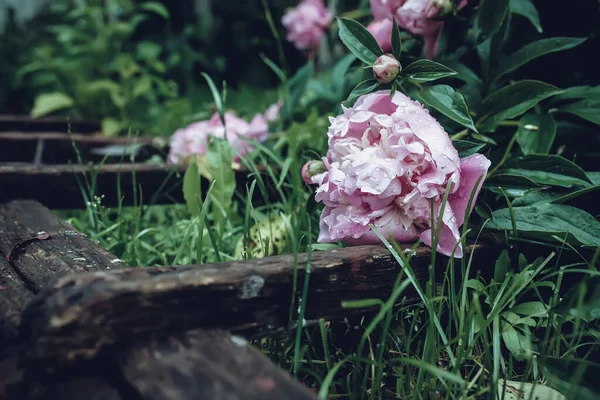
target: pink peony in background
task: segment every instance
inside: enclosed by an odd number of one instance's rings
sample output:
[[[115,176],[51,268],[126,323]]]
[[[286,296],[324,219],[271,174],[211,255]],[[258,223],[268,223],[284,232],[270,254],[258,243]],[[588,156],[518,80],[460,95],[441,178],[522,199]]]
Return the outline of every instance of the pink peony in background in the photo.
[[[369,32],[373,35],[384,52],[388,52],[392,51],[391,38],[392,31],[393,27],[393,23],[391,18],[384,18],[386,19],[376,20],[372,22],[366,27]]]
[[[437,52],[439,41],[444,23],[443,21],[437,19],[440,15],[448,3],[448,0],[370,0],[371,12],[376,20],[383,20],[395,18],[398,26],[416,35],[422,36],[425,44],[425,52],[428,58],[433,58]],[[467,5],[467,0],[462,0],[457,8],[461,9]],[[380,38],[374,35],[381,45]]]
[[[327,9],[324,4],[323,0],[302,0],[298,6],[286,12],[282,19],[282,23],[288,30],[287,40],[293,42],[298,49],[303,50],[316,50],[325,34],[328,27],[332,21],[333,16]]]
[[[168,162],[174,164],[179,164],[185,161],[189,156],[196,155],[202,155],[206,153],[209,137],[225,138],[225,131],[222,122],[218,113],[214,113],[209,120],[192,123],[186,127],[176,131],[171,138],[170,147],[170,152],[168,156]],[[244,156],[253,150],[253,146],[249,140],[255,140],[262,143],[268,136],[268,129],[267,122],[264,116],[260,114],[255,115],[250,124],[229,111],[225,113],[225,122],[227,129],[227,133],[226,137],[234,151],[234,161],[240,161],[240,156]]]
[[[443,254],[462,257],[459,228],[463,223],[468,201],[477,179],[487,173],[491,161],[477,153],[461,160],[447,133],[422,105],[397,91],[391,99],[387,90],[361,96],[352,108],[343,108],[343,114],[330,119],[331,124],[328,131],[329,145],[327,156],[323,160],[325,172],[310,174],[307,167],[303,171],[303,177],[317,186],[315,198],[326,205],[321,216],[319,242],[344,241],[353,244],[370,244],[381,242],[368,225],[373,224],[385,236],[391,235],[399,242],[413,241],[419,238],[429,246],[432,242],[430,201],[433,201],[437,220],[447,183],[453,181],[444,213],[437,251]]]

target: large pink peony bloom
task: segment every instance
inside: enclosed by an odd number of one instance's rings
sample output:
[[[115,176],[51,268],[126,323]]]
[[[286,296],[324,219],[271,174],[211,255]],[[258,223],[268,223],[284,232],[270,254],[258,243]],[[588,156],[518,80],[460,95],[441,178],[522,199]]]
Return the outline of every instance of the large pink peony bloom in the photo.
[[[370,0],[371,12],[376,20],[388,19],[394,17],[400,27],[416,35],[422,36],[425,44],[425,52],[428,58],[433,58],[437,52],[439,41],[444,23],[443,21],[437,19],[443,11],[444,1],[436,0]],[[460,9],[467,5],[467,0],[462,0],[457,8]]]
[[[225,138],[225,130],[221,121],[218,113],[214,113],[210,120],[193,123],[186,127],[176,131],[171,138],[170,151],[167,161],[173,164],[178,164],[184,162],[189,156],[196,155],[202,155],[206,153],[208,144],[209,137]],[[234,161],[239,161],[241,156],[244,156],[253,150],[252,143],[248,140],[264,141],[268,136],[268,128],[266,119],[263,115],[258,114],[248,123],[231,112],[225,112],[225,122],[227,129],[227,133],[226,137],[234,151]]]
[[[459,228],[463,223],[468,201],[477,179],[485,175],[491,163],[484,155],[477,154],[461,159],[444,129],[421,104],[398,92],[391,98],[388,90],[361,96],[352,109],[343,108],[343,114],[330,119],[328,154],[323,160],[326,171],[307,177],[312,184],[318,185],[315,199],[326,204],[321,216],[319,242],[344,241],[353,244],[368,244],[381,242],[368,225],[373,223],[384,236],[392,235],[399,242],[413,241],[419,238],[429,246],[432,242],[431,217],[431,200],[435,209],[434,215],[437,220],[448,180],[452,181],[448,201],[444,210],[442,227],[437,250],[443,254],[462,257]],[[477,195],[482,185],[475,190]]]
[[[282,23],[288,30],[287,40],[293,42],[298,49],[303,50],[316,50],[325,34],[325,32],[334,17],[326,8],[322,0],[304,0],[296,7],[286,12],[282,19]]]

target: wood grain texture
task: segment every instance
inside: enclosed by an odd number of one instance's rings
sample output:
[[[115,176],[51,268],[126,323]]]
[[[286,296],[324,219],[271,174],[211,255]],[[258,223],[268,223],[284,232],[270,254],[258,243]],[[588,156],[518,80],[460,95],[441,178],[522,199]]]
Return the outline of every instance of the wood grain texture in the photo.
[[[103,271],[65,277],[43,291],[24,313],[21,335],[29,341],[26,357],[36,360],[48,359],[52,362],[69,363],[77,359],[92,358],[103,348],[136,335],[199,328],[220,328],[242,332],[249,331],[258,332],[281,327],[289,328],[291,300],[300,294],[293,292],[294,269],[297,276],[297,288],[302,288],[310,254],[298,254],[296,266],[292,255],[287,255],[201,266],[161,267],[115,271]],[[305,319],[332,318],[365,312],[361,310],[342,308],[342,301],[369,298],[387,299],[401,268],[384,246],[359,246],[327,251],[315,252],[310,255],[311,270]],[[422,246],[412,260],[411,266],[418,280],[425,281],[429,275],[430,250]],[[417,302],[418,297],[410,286],[400,302]],[[466,254],[483,249],[479,244],[466,248]],[[439,257],[439,268],[444,268],[447,258]]]

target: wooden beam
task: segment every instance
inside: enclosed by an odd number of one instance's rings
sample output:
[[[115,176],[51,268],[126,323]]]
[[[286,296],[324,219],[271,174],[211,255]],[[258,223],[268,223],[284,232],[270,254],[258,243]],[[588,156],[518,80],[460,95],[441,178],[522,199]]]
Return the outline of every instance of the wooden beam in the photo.
[[[155,154],[166,155],[168,151],[168,138],[153,137],[108,137],[100,135],[78,134],[69,135],[65,133],[51,132],[0,132],[0,163],[18,162],[38,164],[77,164],[80,160],[84,162],[102,162],[106,156],[106,163],[117,163],[122,160],[129,161],[133,155],[138,163],[145,161]]]
[[[99,121],[85,120],[69,119],[61,117],[46,117],[35,119],[25,115],[0,115],[0,131],[19,131],[36,132],[45,131],[62,132],[66,133],[70,131],[76,133],[93,133],[101,131],[101,125]]]
[[[302,288],[309,262],[311,269],[305,319],[330,318],[362,313],[366,310],[344,309],[341,301],[370,298],[387,299],[401,268],[384,246],[358,246],[334,250],[297,254],[297,265],[292,255],[287,255],[199,266],[136,268],[118,271],[103,271],[67,277],[58,281],[54,286],[46,288],[24,313],[22,335],[28,339],[28,358],[38,360],[47,358],[55,362],[69,363],[77,359],[95,357],[102,348],[136,335],[172,330],[211,327],[243,332],[248,330],[258,332],[281,327],[289,328],[291,301],[298,298],[299,292],[293,293],[293,281],[296,274],[298,288]],[[418,249],[410,264],[418,281],[427,281],[429,274],[430,248],[422,247]],[[400,301],[404,303],[419,301],[415,292],[410,286]],[[482,245],[472,245],[465,249],[466,254],[482,249]],[[444,268],[447,258],[437,257],[439,268]],[[135,313],[123,313],[123,310],[135,310]]]

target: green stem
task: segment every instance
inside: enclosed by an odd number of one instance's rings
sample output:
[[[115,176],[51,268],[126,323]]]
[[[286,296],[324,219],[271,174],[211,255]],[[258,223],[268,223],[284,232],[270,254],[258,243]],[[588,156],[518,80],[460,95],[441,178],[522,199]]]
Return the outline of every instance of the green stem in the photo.
[[[488,178],[493,175],[493,173],[499,169],[507,160],[510,154],[510,152],[516,140],[516,133],[511,139],[503,156],[499,163],[487,174],[487,178]]]

